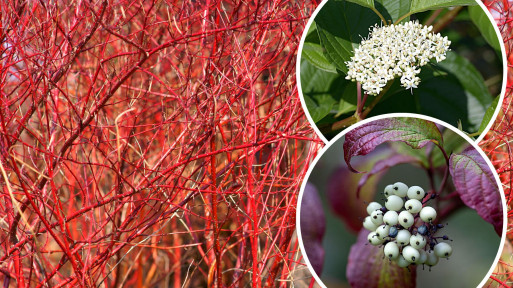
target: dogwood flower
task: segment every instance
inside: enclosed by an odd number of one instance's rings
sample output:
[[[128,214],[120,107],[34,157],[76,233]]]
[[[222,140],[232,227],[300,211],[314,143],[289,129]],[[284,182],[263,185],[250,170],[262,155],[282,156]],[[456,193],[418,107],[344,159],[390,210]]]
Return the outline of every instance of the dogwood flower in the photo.
[[[450,42],[447,37],[442,37],[439,33],[435,34],[431,32],[434,27],[422,25],[415,21],[411,21],[401,24],[381,27],[377,25],[370,28],[370,33],[367,39],[363,39],[350,61],[345,62],[348,69],[346,79],[360,82],[365,92],[371,95],[378,95],[383,89],[387,82],[400,76],[401,85],[406,89],[417,88],[420,82],[418,75],[421,67],[427,64],[433,58],[438,62],[443,61],[449,48]]]

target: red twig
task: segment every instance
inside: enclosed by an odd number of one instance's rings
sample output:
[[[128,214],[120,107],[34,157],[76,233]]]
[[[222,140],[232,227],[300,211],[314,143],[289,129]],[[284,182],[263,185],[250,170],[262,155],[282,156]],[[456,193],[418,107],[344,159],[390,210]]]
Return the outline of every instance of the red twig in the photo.
[[[157,286],[161,283],[171,283],[175,286],[277,286],[291,280],[300,266],[297,245],[292,245],[297,194],[308,166],[322,145],[305,119],[295,87],[295,53],[305,24],[316,4],[299,1],[148,1],[0,1],[0,160],[7,173],[0,180],[0,213],[4,216],[0,224],[1,254],[0,281],[21,287]]]

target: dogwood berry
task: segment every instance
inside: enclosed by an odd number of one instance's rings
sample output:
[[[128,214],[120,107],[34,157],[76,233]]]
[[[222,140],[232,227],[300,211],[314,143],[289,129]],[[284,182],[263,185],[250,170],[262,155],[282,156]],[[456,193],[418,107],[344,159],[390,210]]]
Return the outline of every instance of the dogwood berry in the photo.
[[[400,196],[394,195],[392,195],[388,197],[385,202],[385,207],[389,210],[394,211],[398,211],[401,209],[402,209],[404,201],[403,200]]]
[[[371,220],[375,225],[381,225],[383,222],[383,212],[381,210],[377,210],[373,212],[372,212],[371,216],[370,214]]]
[[[440,242],[434,246],[434,254],[440,258],[448,258],[452,253],[452,248],[449,244],[444,242]]]
[[[370,215],[373,214],[371,213],[382,208],[382,205],[376,202],[372,202],[370,203],[369,203],[366,209],[369,216]]]
[[[421,187],[417,186],[412,186],[408,189],[407,196],[410,199],[422,200],[425,196],[426,194],[425,192]]]
[[[393,190],[395,191],[395,195],[399,196],[400,197],[406,197],[408,189],[408,186],[405,184],[401,182],[397,182],[393,184]]]
[[[398,244],[403,245],[403,246],[409,244],[410,239],[411,235],[411,233],[407,230],[400,230],[397,235],[396,239]]]
[[[379,238],[381,239],[385,239],[389,234],[390,226],[386,225],[380,225],[375,231]]]
[[[427,257],[426,264],[429,266],[434,266],[438,263],[439,259],[439,258],[435,253],[433,250],[427,252]]]
[[[363,223],[363,227],[368,230],[371,231],[375,231],[378,227],[379,226],[375,224],[371,221],[371,217],[369,216],[367,216],[364,221]]]
[[[398,220],[399,224],[405,228],[407,228],[411,227],[414,223],[414,218],[412,214],[410,212],[406,211],[403,211],[399,213]]]
[[[409,242],[412,247],[419,250],[425,247],[426,243],[427,243],[425,238],[421,235],[412,235],[410,238],[410,242]]]
[[[421,235],[426,235],[428,233],[428,229],[426,225],[422,225],[417,228],[417,233],[419,233]]]
[[[409,262],[412,263],[416,263],[420,258],[420,252],[416,249],[411,246],[407,246],[403,248],[402,253],[403,257]]]
[[[385,241],[382,239],[380,239],[376,232],[370,232],[368,235],[367,240],[368,238],[369,243],[375,246],[382,244]]]
[[[407,261],[403,255],[400,255],[398,258],[397,263],[399,267],[404,268],[408,267],[411,263]]]
[[[398,213],[395,211],[388,211],[384,214],[383,218],[383,222],[388,225],[391,226],[393,226],[397,224],[398,222]]]
[[[436,218],[437,214],[436,210],[433,208],[429,206],[425,206],[420,212],[420,218],[425,222],[431,222]]]
[[[393,188],[393,185],[387,185],[384,190],[384,194],[387,198],[392,195],[395,195]]]
[[[399,249],[398,245],[394,242],[390,242],[386,244],[384,248],[384,252],[385,256],[389,258],[391,260],[395,260],[399,255]]]
[[[424,26],[415,21],[410,21],[402,24],[385,26],[381,27],[377,25],[371,28],[368,38],[363,40],[355,51],[353,56],[350,61],[345,62],[348,69],[346,79],[360,82],[364,90],[371,95],[376,95],[380,93],[389,81],[397,77],[400,77],[401,84],[404,88],[409,89],[417,88],[421,79],[417,76],[420,72],[420,67],[426,65],[430,59],[435,58],[437,62],[444,60],[449,49],[450,41],[445,37],[431,32],[433,26]]]
[[[411,265],[427,264],[430,268],[437,264],[440,258],[448,258],[452,253],[452,247],[448,244],[440,241],[449,239],[446,235],[440,236],[434,235],[445,225],[432,223],[436,218],[436,210],[429,206],[422,207],[426,203],[421,201],[425,198],[426,192],[420,187],[416,186],[408,187],[405,183],[398,182],[391,185],[387,185],[383,194],[387,197],[384,208],[377,202],[372,202],[367,205],[367,214],[363,223],[364,228],[370,231],[367,240],[372,245],[382,247],[385,257],[394,262],[400,267],[407,267]],[[432,197],[425,202],[433,199]]]
[[[389,237],[393,238],[397,237],[398,233],[398,229],[396,227],[392,226],[393,227],[390,227],[389,233]]]
[[[425,264],[427,260],[427,252],[425,250],[421,249],[419,250],[420,256],[419,261],[416,263],[421,264]]]
[[[419,213],[422,209],[422,204],[419,200],[415,199],[411,199],[407,201],[406,201],[404,206],[407,211],[413,214]]]

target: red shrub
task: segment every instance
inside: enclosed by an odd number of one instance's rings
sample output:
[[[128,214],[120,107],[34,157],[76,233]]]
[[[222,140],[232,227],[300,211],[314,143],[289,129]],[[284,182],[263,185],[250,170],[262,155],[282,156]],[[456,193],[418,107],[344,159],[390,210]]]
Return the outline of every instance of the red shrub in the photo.
[[[512,256],[513,250],[511,244],[513,240],[513,221],[513,211],[510,209],[513,207],[512,182],[512,174],[513,152],[511,144],[513,137],[513,102],[512,92],[513,84],[513,45],[513,1],[502,0],[498,1],[497,0],[491,1],[483,1],[489,9],[496,21],[504,40],[508,62],[508,77],[507,88],[504,101],[499,116],[485,138],[480,144],[483,149],[487,153],[495,167],[502,181],[508,207],[508,216],[509,220],[508,227],[506,244],[499,265],[497,266],[489,284],[494,287],[498,285],[506,286],[510,287],[513,279],[513,267]]]
[[[297,46],[305,24],[315,5],[301,1],[147,1],[0,1],[1,80],[0,133],[1,188],[0,215],[0,277],[5,287],[75,286],[92,287],[167,287],[219,285],[285,286],[291,280],[301,258],[294,236],[297,194],[308,165],[321,145],[304,117],[297,94],[294,72]]]

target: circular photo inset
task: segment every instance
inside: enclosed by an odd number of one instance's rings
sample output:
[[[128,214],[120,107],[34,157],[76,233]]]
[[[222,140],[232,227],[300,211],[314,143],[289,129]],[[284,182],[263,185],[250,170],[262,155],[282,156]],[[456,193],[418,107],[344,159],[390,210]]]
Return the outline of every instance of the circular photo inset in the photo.
[[[299,199],[297,223],[301,249],[306,262],[320,285],[326,287],[474,287],[485,284],[500,256],[506,228],[505,200],[499,179],[489,160],[474,142],[462,132],[443,122],[426,116],[407,114],[392,114],[388,118],[380,116],[365,120],[344,131],[327,145],[313,163],[305,179]]]
[[[344,129],[368,117],[389,113],[406,112],[422,114],[440,119],[467,133],[472,138],[478,138],[485,133],[499,112],[495,109],[501,101],[506,82],[504,47],[495,23],[483,5],[474,0],[446,1],[385,0],[381,1],[353,0],[326,0],[319,6],[308,23],[301,41],[297,64],[297,77],[300,96],[308,117],[319,136],[327,141]]]

